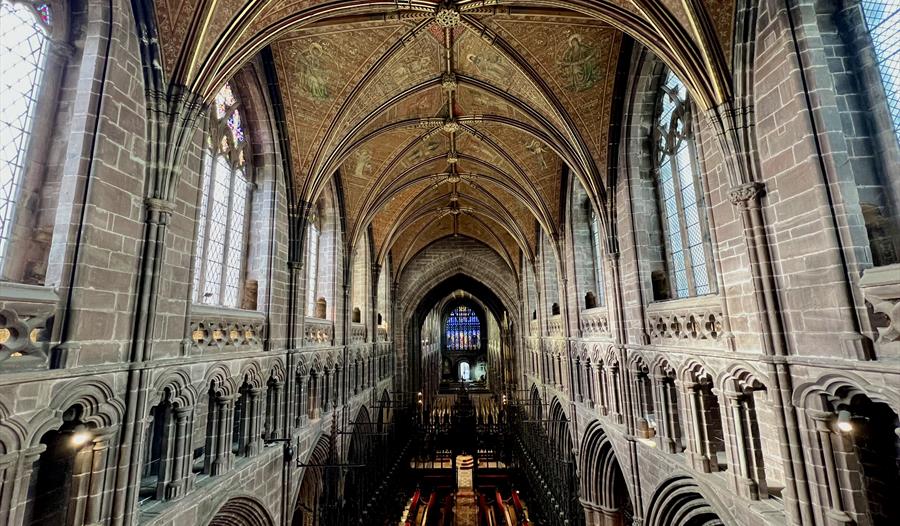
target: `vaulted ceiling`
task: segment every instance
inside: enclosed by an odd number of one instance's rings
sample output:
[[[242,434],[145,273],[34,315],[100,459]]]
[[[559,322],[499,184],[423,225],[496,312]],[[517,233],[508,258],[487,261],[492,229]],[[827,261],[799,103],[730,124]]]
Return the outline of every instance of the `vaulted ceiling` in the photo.
[[[604,201],[609,119],[619,53],[625,32],[655,51],[688,82],[701,106],[712,106],[727,96],[726,67],[733,4],[729,1],[671,0],[561,1],[549,0],[432,2],[408,0],[373,2],[270,0],[173,0],[157,2],[163,63],[171,79],[209,94],[264,45],[271,45],[285,109],[295,187],[300,198],[310,202],[337,176],[343,191],[348,240],[355,244],[370,227],[379,261],[389,254],[399,267],[434,240],[459,234],[484,241],[516,269],[520,248],[530,259],[537,251],[536,226],[552,237],[559,233],[561,179],[565,167],[579,179],[596,205]]]

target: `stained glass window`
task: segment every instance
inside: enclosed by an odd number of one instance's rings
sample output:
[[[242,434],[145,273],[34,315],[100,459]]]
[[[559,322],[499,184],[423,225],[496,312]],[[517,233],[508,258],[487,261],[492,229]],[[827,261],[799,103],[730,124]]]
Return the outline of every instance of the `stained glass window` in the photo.
[[[0,79],[0,169],[0,268],[4,266],[8,244],[12,233],[19,191],[28,166],[26,156],[33,130],[36,109],[46,66],[46,60],[50,44],[49,29],[51,14],[49,6],[45,4],[13,3],[8,0],[1,0],[0,5],[0,54],[3,58]]]
[[[241,122],[240,105],[230,85],[226,84],[216,96],[210,118],[210,126],[204,158],[194,277],[194,301],[206,304],[239,307],[244,269],[248,223],[247,206],[250,188],[248,173],[245,133]]]
[[[315,310],[319,284],[318,281],[318,259],[320,230],[316,218],[312,218],[307,228],[307,252],[306,256],[307,282],[307,313],[310,317],[315,314]]]
[[[665,245],[669,266],[670,289],[674,297],[679,298],[707,294],[711,292],[709,275],[710,267],[704,230],[705,213],[696,191],[699,181],[694,158],[691,107],[685,86],[670,70],[665,76],[660,90],[655,131],[657,180]]]
[[[900,0],[863,0],[861,4],[864,16],[873,44],[896,136],[900,141]]]
[[[590,228],[593,259],[597,292],[597,305],[601,306],[605,305],[605,283],[603,266],[601,237],[599,220],[592,207],[590,217]]]
[[[481,322],[475,311],[465,305],[460,305],[450,312],[445,326],[447,350],[460,351],[479,350],[481,347]]]

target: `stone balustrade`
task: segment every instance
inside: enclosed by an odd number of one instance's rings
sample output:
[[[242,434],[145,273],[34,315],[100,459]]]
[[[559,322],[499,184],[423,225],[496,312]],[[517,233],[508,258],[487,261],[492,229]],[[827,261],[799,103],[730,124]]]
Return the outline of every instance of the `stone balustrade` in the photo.
[[[235,351],[260,350],[265,337],[265,314],[261,312],[204,305],[194,305],[191,310],[190,334],[191,350],[201,352],[210,350],[221,351]]]
[[[331,321],[317,318],[305,318],[304,341],[305,345],[310,346],[325,346],[332,345],[334,334],[334,326]]]
[[[599,308],[588,309],[581,311],[580,322],[580,327],[583,337],[588,338],[609,338],[611,334],[610,330],[608,309],[605,307],[597,307]]]
[[[352,323],[350,330],[350,339],[351,343],[361,343],[366,341],[366,326],[361,323]]]
[[[679,300],[651,303],[647,308],[647,325],[646,330],[651,344],[657,344],[703,346],[713,347],[724,346],[724,318],[721,298],[715,295],[709,295]]]
[[[561,315],[553,315],[548,320],[548,336],[562,336],[563,332],[562,321]]]
[[[386,327],[379,326],[376,331],[377,341],[380,342],[386,342],[388,339],[388,332]]]
[[[47,363],[53,321],[59,299],[54,289],[41,286],[9,283],[3,282],[0,286],[0,370],[13,370],[42,366]]]

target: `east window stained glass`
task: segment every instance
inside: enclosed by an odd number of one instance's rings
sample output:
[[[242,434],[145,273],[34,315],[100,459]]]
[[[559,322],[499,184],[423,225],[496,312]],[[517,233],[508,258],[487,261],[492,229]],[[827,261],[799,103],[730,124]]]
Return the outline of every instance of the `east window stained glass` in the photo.
[[[673,297],[678,298],[707,294],[711,292],[709,273],[709,257],[706,246],[703,221],[705,217],[696,189],[700,185],[694,159],[691,107],[686,88],[670,70],[665,74],[660,90],[655,130],[656,140],[656,164],[661,216],[669,268],[670,286]]]
[[[453,351],[462,351],[479,350],[481,347],[481,323],[480,319],[473,309],[464,305],[460,305],[450,312],[445,327],[447,349]]]
[[[0,52],[3,56],[0,101],[0,270],[4,266],[15,219],[16,206],[22,182],[28,167],[27,154],[31,137],[50,44],[49,31],[51,12],[47,4],[15,3],[3,0],[0,4]]]
[[[248,221],[247,209],[250,187],[246,157],[247,146],[238,102],[230,85],[226,84],[216,96],[212,113],[204,158],[197,249],[194,277],[194,302],[232,307],[239,306],[244,269]]]

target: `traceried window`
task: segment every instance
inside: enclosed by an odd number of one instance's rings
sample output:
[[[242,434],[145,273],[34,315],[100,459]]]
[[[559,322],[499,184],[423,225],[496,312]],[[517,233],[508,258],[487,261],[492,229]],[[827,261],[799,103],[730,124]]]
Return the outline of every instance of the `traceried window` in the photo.
[[[711,256],[706,238],[706,219],[694,149],[691,105],[685,85],[669,70],[664,76],[660,88],[654,131],[656,154],[656,171],[661,219],[668,266],[670,297],[680,298],[707,294],[711,292],[710,280]]]
[[[316,309],[316,304],[319,286],[318,273],[320,230],[317,218],[313,217],[310,221],[307,227],[307,237],[308,241],[306,258],[307,298],[307,315],[311,316],[315,315]]]
[[[194,279],[194,301],[200,303],[236,307],[240,304],[246,257],[249,194],[251,186],[248,173],[249,167],[247,160],[249,153],[238,100],[230,84],[226,84],[217,95],[209,119],[209,130],[204,158],[202,189]]]
[[[590,229],[594,272],[595,272],[594,278],[596,282],[597,292],[596,302],[598,306],[605,306],[605,286],[602,245],[599,220],[592,207],[590,215]]]
[[[462,351],[479,350],[481,347],[481,322],[477,314],[471,308],[464,305],[460,305],[450,312],[445,327],[447,349],[453,351]]]
[[[50,36],[51,12],[48,3],[14,2],[2,0],[0,4],[0,55],[2,59],[2,73],[0,81],[0,181],[0,270],[4,265],[15,219],[16,205],[23,178],[28,168],[27,154],[33,130],[38,99],[44,78],[48,53],[51,43]]]
[[[896,136],[900,141],[900,0],[862,0],[861,4],[863,13],[873,44]]]

